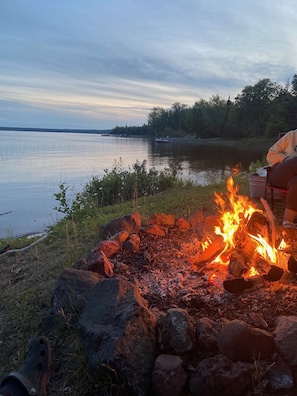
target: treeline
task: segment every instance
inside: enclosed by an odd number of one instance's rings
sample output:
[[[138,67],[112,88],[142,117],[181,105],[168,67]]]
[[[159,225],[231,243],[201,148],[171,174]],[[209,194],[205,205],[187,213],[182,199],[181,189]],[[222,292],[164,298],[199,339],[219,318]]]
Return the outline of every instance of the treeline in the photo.
[[[297,128],[297,74],[294,74],[292,81],[283,86],[268,79],[262,79],[252,86],[246,86],[234,101],[214,95],[207,101],[202,99],[194,103],[192,107],[179,103],[174,103],[170,109],[156,107],[148,114],[147,123],[142,126],[117,126],[112,130],[112,134],[123,135],[134,135],[158,137],[170,136],[177,137],[192,136],[198,138],[213,138],[218,137],[223,139],[266,138],[276,137],[279,133]]]

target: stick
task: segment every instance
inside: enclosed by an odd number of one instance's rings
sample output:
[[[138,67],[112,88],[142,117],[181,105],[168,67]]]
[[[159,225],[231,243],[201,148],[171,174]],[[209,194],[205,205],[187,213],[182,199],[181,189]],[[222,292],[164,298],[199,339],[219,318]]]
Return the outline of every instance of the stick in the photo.
[[[8,250],[3,253],[2,253],[0,257],[6,256],[6,255],[10,254],[14,254],[25,251],[32,247],[43,240],[49,235],[47,233],[40,238],[29,245],[23,248],[18,249],[14,249]]]
[[[271,229],[271,237],[272,241],[271,241],[273,249],[274,247],[275,249],[276,237],[276,230],[275,225],[274,216],[267,201],[263,198],[261,197],[260,199],[263,206],[267,214],[268,221],[270,225]]]

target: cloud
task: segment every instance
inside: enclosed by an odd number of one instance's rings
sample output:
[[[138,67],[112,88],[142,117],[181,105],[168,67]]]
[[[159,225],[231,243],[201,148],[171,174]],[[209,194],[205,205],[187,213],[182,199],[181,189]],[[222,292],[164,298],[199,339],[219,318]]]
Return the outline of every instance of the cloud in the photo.
[[[192,105],[196,101],[217,94],[223,97],[235,97],[247,85],[252,85],[264,77],[284,84],[295,75],[297,56],[294,51],[295,29],[297,12],[293,0],[279,2],[248,0],[244,3],[233,0],[221,2],[214,0],[169,0],[158,1],[111,0],[107,2],[71,0],[54,1],[15,0],[15,2],[0,2],[1,59],[0,64],[0,99],[6,103],[5,112],[1,111],[1,125],[12,126],[21,122],[59,127],[58,123],[69,124],[73,128],[75,123],[92,128],[99,123],[104,128],[124,124],[141,124],[145,122],[149,111],[156,106],[169,107],[176,102]]]

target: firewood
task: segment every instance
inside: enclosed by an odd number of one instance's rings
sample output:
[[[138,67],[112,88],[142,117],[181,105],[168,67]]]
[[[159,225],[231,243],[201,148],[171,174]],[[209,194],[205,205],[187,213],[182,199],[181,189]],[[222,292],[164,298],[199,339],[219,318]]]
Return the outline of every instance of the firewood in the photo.
[[[230,260],[228,267],[228,272],[236,278],[240,278],[246,271],[248,267],[249,269],[250,264],[248,262],[247,258],[243,255],[238,253],[238,251],[234,251],[231,255]]]
[[[230,293],[237,294],[243,292],[248,289],[251,290],[259,289],[265,285],[265,279],[261,276],[254,276],[256,277],[251,277],[246,279],[244,278],[226,279],[223,283],[224,289]]]
[[[235,294],[236,294],[240,293],[247,289],[250,289],[253,285],[252,281],[244,279],[245,278],[237,278],[233,279],[226,279],[223,283],[224,289],[230,293]]]
[[[269,271],[266,275],[263,275],[263,277],[265,280],[272,281],[276,281],[280,280],[284,273],[284,270],[278,266],[272,265]]]
[[[256,254],[254,258],[253,266],[254,266],[258,273],[262,275],[264,274],[268,274],[271,269],[271,267],[273,264],[268,260],[261,256],[257,254]]]
[[[288,261],[288,271],[295,273],[297,273],[297,258],[296,258],[292,255],[291,255]]]
[[[276,239],[276,232],[275,221],[274,216],[267,201],[261,197],[261,202],[265,209],[269,225],[270,225],[271,231],[271,244],[273,248],[275,247]]]
[[[202,253],[195,256],[195,264],[198,270],[202,270],[205,266],[205,265],[213,260],[224,250],[225,246],[225,244],[222,236],[218,235],[214,240]]]
[[[255,253],[256,248],[258,245],[258,243],[253,239],[243,232],[243,237],[240,244],[237,243],[236,245],[236,249],[238,253],[246,258],[246,261],[250,261],[252,260]]]
[[[254,212],[250,218],[247,224],[247,232],[255,236],[258,236],[259,234],[263,237],[267,238],[268,236],[268,229],[267,225],[268,225],[266,217],[261,213],[259,212]]]

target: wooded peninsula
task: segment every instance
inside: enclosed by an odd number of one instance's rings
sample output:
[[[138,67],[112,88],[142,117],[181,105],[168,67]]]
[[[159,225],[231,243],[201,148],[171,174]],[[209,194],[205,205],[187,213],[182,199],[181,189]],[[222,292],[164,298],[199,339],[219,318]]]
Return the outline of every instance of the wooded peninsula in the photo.
[[[297,128],[297,74],[294,74],[292,81],[283,86],[267,78],[259,80],[255,85],[246,86],[233,100],[223,98],[218,95],[213,95],[208,101],[201,99],[190,106],[180,103],[174,103],[170,109],[165,109],[161,107],[154,107],[148,115],[148,122],[142,126],[117,126],[111,132],[112,134],[129,136],[134,135],[160,137],[181,137],[190,136],[203,139],[210,138],[232,139],[261,138],[276,138],[279,133],[288,131]]]

